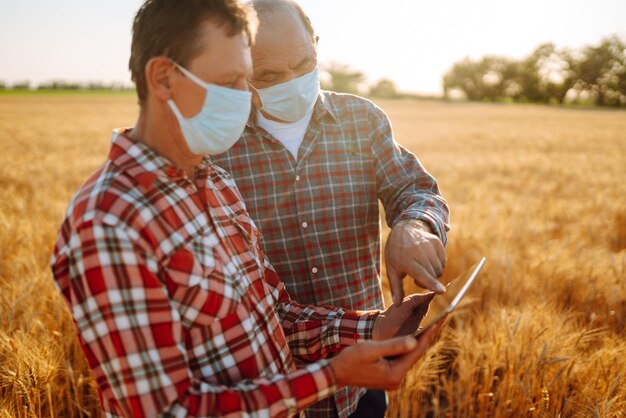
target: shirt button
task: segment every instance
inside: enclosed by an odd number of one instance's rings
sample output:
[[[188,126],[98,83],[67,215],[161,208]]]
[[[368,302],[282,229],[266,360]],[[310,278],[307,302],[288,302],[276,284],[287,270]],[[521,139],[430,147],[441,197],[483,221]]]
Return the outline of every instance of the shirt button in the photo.
[[[308,223],[306,221],[302,223],[302,227],[306,229],[308,227]]]
[[[295,179],[298,183],[301,179],[299,175],[297,175]]]
[[[312,271],[313,274],[316,274],[318,271],[319,270],[315,267],[313,267],[311,271]]]

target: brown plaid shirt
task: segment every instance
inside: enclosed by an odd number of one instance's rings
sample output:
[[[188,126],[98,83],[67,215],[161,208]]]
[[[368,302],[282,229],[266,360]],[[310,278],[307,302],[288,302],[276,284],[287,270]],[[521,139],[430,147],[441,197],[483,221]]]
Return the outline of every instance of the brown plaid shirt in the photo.
[[[448,226],[448,208],[438,189],[436,181],[424,168],[413,154],[395,142],[390,122],[384,112],[370,101],[350,95],[322,91],[296,161],[288,150],[277,140],[257,125],[254,111],[240,140],[227,153],[212,158],[213,162],[230,172],[235,180],[249,211],[262,233],[262,246],[291,295],[302,303],[339,306],[357,310],[383,309],[383,301],[380,280],[380,232],[378,199],[384,204],[388,224],[392,226],[401,219],[421,219],[427,222],[445,243]],[[345,388],[336,393],[334,397],[315,405],[307,414],[318,417],[346,416],[353,412],[364,390]]]

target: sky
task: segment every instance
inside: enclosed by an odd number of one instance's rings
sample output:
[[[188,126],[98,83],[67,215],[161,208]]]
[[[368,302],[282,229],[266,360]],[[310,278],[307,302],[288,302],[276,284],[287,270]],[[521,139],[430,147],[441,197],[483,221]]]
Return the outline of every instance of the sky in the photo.
[[[465,57],[478,58],[489,53],[517,58],[526,56],[541,43],[554,42],[557,46],[576,48],[599,42],[605,36],[616,34],[626,38],[626,0],[527,0],[523,1],[487,0],[299,0],[309,15],[320,38],[318,56],[321,64],[340,63],[365,73],[371,83],[383,77],[392,79],[400,90],[425,94],[441,94],[441,76],[457,61]],[[143,1],[139,0],[21,0],[17,1],[1,0],[0,5],[0,80],[10,84],[28,79],[34,84],[57,79],[80,82],[92,81],[130,83],[127,65],[130,47],[132,18]]]

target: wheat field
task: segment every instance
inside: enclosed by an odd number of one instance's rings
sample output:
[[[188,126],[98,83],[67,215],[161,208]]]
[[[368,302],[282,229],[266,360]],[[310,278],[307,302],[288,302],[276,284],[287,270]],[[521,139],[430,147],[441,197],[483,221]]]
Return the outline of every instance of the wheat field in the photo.
[[[408,374],[401,390],[390,394],[389,417],[626,417],[626,134],[626,112],[523,105],[474,104],[421,101],[379,101],[392,119],[398,140],[416,154],[437,179],[451,209],[453,230],[449,233],[447,277],[453,277],[485,255],[488,259],[484,274],[472,289],[470,302],[452,316],[442,334],[425,359]],[[77,341],[69,313],[53,286],[48,262],[57,231],[71,195],[106,156],[111,128],[132,125],[137,113],[134,96],[128,94],[18,95],[0,95],[0,366],[0,417],[100,417],[96,391]],[[407,282],[406,291],[416,290]]]

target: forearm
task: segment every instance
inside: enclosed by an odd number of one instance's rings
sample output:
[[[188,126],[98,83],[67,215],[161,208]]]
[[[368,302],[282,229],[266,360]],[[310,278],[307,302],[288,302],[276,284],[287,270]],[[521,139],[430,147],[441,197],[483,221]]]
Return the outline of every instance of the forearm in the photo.
[[[279,318],[293,356],[304,362],[311,362],[328,357],[345,347],[353,345],[358,341],[371,339],[375,320],[378,316],[378,311],[350,311],[335,307],[324,307],[304,305],[292,300],[284,285],[269,262],[265,259],[265,280],[275,301],[275,309]]]
[[[391,162],[379,164],[377,173],[379,188],[379,196],[385,208],[387,224],[393,228],[400,220],[421,220],[427,223],[435,234],[445,243],[446,239],[446,233],[449,229],[449,209],[447,203],[441,194],[436,181],[424,168],[416,157],[398,145],[396,152],[392,153]]]
[[[345,348],[358,342],[371,339],[374,324],[379,311],[349,311],[339,308],[315,307],[303,305],[290,301],[279,305],[277,310],[293,356],[302,361],[309,362],[329,357]]]
[[[416,156],[395,141],[391,125],[387,117],[381,109],[375,107],[372,111],[369,120],[370,135],[372,139],[372,153],[375,163],[374,167],[377,185],[377,193],[385,209],[387,224],[392,227],[401,220],[420,219],[428,223],[444,244],[446,240],[446,233],[449,229],[449,210],[446,202],[441,194],[436,180],[425,168]]]
[[[89,353],[87,357],[95,361],[106,378],[111,393],[115,395],[115,412],[123,416],[140,418],[149,417],[255,417],[262,416],[283,417],[290,416],[331,395],[336,389],[335,377],[326,360],[319,361],[299,370],[290,371],[284,374],[273,374],[267,369],[267,377],[248,379],[232,384],[233,377],[225,377],[216,372],[224,363],[217,364],[206,363],[201,366],[190,362],[188,356],[180,349],[185,343],[180,338],[182,331],[179,324],[173,319],[174,310],[170,316],[171,326],[156,324],[133,329],[124,342],[126,347],[140,347],[143,342],[142,337],[159,343],[148,351],[119,351],[111,334],[103,335],[96,339],[84,339],[85,335],[92,335],[96,332],[88,326],[82,329],[83,345]],[[233,353],[233,357],[223,356],[221,362],[234,361],[242,371],[257,366],[244,359],[241,350],[253,350],[251,346],[239,350],[239,358]],[[208,378],[201,378],[193,369],[198,367],[207,368],[207,373],[212,375]],[[173,330],[170,334],[159,333],[158,337],[153,334],[154,327]],[[219,353],[213,353],[212,358],[220,358]]]
[[[214,417],[253,417],[262,416],[283,417],[290,416],[333,394],[336,389],[335,378],[331,367],[325,359],[309,365],[304,368],[285,375],[276,375],[268,379],[258,379],[230,387],[212,385],[204,382],[193,382],[185,392],[159,416]]]

